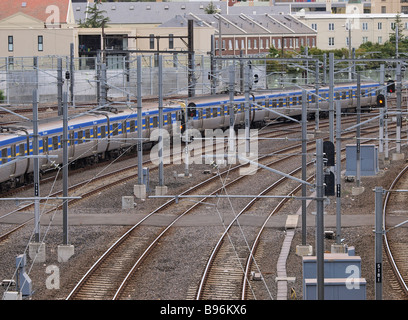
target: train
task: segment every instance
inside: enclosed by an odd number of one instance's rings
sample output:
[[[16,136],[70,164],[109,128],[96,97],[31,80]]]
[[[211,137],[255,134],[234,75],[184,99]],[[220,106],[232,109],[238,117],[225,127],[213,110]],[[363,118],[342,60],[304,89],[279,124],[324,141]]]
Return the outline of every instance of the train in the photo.
[[[71,166],[81,166],[116,157],[128,148],[137,144],[138,128],[136,108],[110,108],[112,109],[90,112],[70,119],[68,125],[68,155]],[[33,182],[33,157],[26,157],[33,154],[33,124],[30,120],[13,126],[1,126],[0,131],[0,192]],[[251,92],[250,123],[252,127],[263,125],[265,121],[277,119],[281,116],[267,109],[274,109],[290,117],[297,118],[301,117],[302,95],[302,89]],[[216,94],[216,95],[188,98],[188,103],[194,105],[194,113],[189,115],[188,126],[202,132],[207,129],[229,128],[230,94]],[[63,127],[62,116],[38,121],[39,155],[52,155],[53,157],[41,157],[39,160],[41,173],[51,169],[63,163]],[[379,83],[365,83],[360,86],[361,92],[357,92],[356,84],[334,86],[334,100],[340,101],[343,112],[355,112],[357,103],[357,95],[360,95],[361,106],[367,110],[376,105],[376,98],[378,91]],[[176,123],[183,123],[187,118],[188,109],[181,101],[163,105],[163,128],[169,132],[173,132]],[[150,133],[159,126],[159,115],[158,104],[148,107],[143,106],[142,119],[142,133],[146,146],[154,144],[150,137]],[[319,89],[317,98],[314,90],[307,91],[308,120],[314,119],[317,99],[319,99],[320,116],[327,116],[328,112],[329,90],[328,86]],[[235,127],[243,126],[245,119],[244,115],[245,95],[237,93],[234,97],[234,104]]]

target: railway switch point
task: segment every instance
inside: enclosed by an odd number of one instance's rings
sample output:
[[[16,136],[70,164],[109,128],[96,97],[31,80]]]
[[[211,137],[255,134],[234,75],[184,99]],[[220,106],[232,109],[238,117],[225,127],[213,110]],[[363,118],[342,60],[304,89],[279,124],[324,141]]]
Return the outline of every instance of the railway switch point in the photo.
[[[30,243],[29,244],[29,257],[36,263],[41,263],[46,261],[46,254],[45,243],[41,242],[32,242]]]
[[[313,247],[310,245],[297,245],[296,248],[296,255],[301,256],[311,256],[313,252]]]
[[[134,185],[134,196],[139,199],[146,199],[146,185],[142,184],[140,185]]]
[[[58,248],[58,262],[67,262],[74,254],[74,246],[72,245],[59,245]]]
[[[155,191],[155,195],[158,196],[162,196],[167,194],[168,192],[168,187],[166,186],[156,186]]]

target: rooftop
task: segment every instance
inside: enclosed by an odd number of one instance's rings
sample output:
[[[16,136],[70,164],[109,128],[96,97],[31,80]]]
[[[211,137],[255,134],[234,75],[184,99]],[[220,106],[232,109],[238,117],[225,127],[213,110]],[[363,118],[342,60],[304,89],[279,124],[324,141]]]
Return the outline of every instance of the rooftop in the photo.
[[[47,0],[0,0],[0,20],[4,19],[19,13],[22,13],[35,18],[39,20],[44,22],[53,14],[59,14],[59,23],[65,23],[67,22],[70,5],[70,0],[55,0],[51,1]]]

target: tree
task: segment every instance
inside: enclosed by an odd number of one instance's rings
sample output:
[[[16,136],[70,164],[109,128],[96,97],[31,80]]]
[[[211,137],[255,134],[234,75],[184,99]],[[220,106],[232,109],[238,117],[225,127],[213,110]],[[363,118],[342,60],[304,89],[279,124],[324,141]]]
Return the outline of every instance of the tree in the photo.
[[[212,1],[211,1],[207,7],[206,6],[204,10],[206,14],[214,14],[219,12],[219,9],[214,5]]]
[[[100,28],[105,24],[110,21],[109,17],[105,17],[103,14],[107,12],[104,10],[99,10],[97,5],[96,3],[92,6],[88,7],[85,13],[89,16],[88,17],[83,23],[80,19],[79,23],[79,27],[82,28]]]

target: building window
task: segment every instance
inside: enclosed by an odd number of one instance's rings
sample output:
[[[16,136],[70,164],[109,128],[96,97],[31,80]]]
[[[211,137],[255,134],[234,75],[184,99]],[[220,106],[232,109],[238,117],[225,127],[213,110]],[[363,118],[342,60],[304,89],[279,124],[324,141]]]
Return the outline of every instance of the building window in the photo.
[[[401,6],[401,13],[406,14],[408,13],[408,6]]]
[[[382,30],[382,22],[378,22],[378,30]]]
[[[13,43],[14,45],[13,41],[14,43],[13,38],[13,36],[8,36],[8,51],[11,52],[13,51]]]
[[[245,49],[245,42],[243,38],[241,41],[241,49]]]
[[[367,22],[363,22],[362,25],[362,29],[364,30],[368,30],[368,23]]]
[[[391,29],[394,30],[395,30],[396,27],[396,23],[395,22],[391,22]]]
[[[387,13],[386,10],[386,6],[381,6],[381,13]]]
[[[254,39],[254,49],[257,49],[257,39]]]
[[[311,26],[312,29],[317,31],[317,23],[312,23]]]
[[[263,39],[260,39],[260,49],[264,49],[263,43]]]
[[[248,39],[248,49],[251,49],[251,41],[252,40]]]
[[[329,37],[329,46],[334,46],[334,37]]]
[[[335,30],[334,27],[334,23],[329,23],[329,29],[330,31],[334,31]]]
[[[228,45],[229,43],[229,50],[233,50],[232,41],[233,40],[229,40]]]
[[[169,49],[174,49],[174,36],[173,34],[169,34]]]
[[[150,49],[154,49],[154,34],[150,34],[149,43],[150,41]]]
[[[382,36],[379,36],[378,39],[378,44],[382,44]]]
[[[362,39],[362,43],[367,43],[368,41],[368,37],[363,37]]]
[[[266,39],[266,41],[265,48],[268,49],[269,49],[269,39]]]
[[[38,36],[38,51],[43,51],[43,36],[39,35],[41,36]]]

